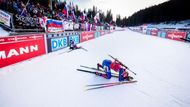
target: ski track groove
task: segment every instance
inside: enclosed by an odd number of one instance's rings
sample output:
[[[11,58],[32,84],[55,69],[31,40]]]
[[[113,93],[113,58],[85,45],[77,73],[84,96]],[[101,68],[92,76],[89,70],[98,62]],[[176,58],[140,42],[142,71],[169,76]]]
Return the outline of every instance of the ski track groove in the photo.
[[[185,102],[181,100],[181,99],[174,96],[175,95],[170,95],[174,100],[173,101],[178,104],[182,106],[185,106]]]

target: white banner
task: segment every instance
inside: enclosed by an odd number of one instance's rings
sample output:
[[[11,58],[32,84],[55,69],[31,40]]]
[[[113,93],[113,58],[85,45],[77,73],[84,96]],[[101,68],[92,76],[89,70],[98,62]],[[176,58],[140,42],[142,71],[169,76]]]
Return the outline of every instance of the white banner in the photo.
[[[1,10],[0,11],[0,23],[1,23],[10,27],[10,24],[11,16],[5,12]]]
[[[72,31],[74,30],[74,23],[71,21],[63,21],[64,26],[64,30],[67,31],[69,30]]]

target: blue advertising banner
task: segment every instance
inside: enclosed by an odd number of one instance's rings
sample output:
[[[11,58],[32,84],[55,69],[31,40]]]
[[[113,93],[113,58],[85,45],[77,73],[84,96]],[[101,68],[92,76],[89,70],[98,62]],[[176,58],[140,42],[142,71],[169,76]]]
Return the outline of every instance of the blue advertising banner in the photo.
[[[160,37],[161,37],[161,33],[163,32],[159,31],[158,30],[157,36]]]
[[[162,31],[161,34],[161,36],[159,37],[166,38],[166,32]]]
[[[151,30],[148,30],[147,29],[146,34],[150,35],[151,34]]]
[[[95,31],[97,32],[94,32],[94,37],[96,38],[100,36],[100,32],[99,31]]]
[[[74,44],[78,44],[80,42],[79,37],[79,35],[75,35],[73,36],[69,36],[69,41],[72,40],[74,41]]]
[[[186,39],[190,40],[190,32],[189,32],[186,37]]]
[[[67,47],[68,45],[67,37],[63,37],[61,38],[55,38],[51,39],[51,51],[53,51],[61,49]]]

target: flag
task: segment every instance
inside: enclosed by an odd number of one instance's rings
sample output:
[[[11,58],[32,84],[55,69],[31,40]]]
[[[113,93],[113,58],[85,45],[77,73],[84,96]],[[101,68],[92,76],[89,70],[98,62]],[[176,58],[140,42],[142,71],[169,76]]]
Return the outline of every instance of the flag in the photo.
[[[74,21],[76,18],[74,11],[72,11],[72,14]]]
[[[83,20],[85,20],[86,16],[86,15],[83,11]]]
[[[66,16],[64,17],[68,18],[68,10],[66,4],[64,8],[62,11],[62,13]]]
[[[97,13],[94,18],[95,23],[97,23],[98,22],[100,18],[99,17],[99,13]]]
[[[48,0],[48,8],[49,6],[52,11],[52,0]]]

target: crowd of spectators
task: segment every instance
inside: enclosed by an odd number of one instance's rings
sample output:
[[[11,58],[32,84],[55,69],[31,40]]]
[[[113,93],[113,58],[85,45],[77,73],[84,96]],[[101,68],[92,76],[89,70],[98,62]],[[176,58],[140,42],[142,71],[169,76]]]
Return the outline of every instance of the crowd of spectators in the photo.
[[[81,13],[83,12],[79,12],[76,17],[75,14],[75,8],[73,5],[69,5],[69,7],[65,2],[54,3],[53,8],[52,10],[50,7],[46,6],[43,5],[38,2],[34,2],[31,0],[0,0],[0,9],[1,9],[13,14],[14,23],[15,27],[28,28],[40,28],[38,18],[42,18],[45,17],[50,19],[63,20],[71,20],[74,22],[80,22],[85,21],[79,17],[84,14]],[[66,8],[66,4],[67,6]]]
[[[82,26],[81,23],[87,22],[93,24],[95,23],[94,20],[90,20],[86,18],[85,19],[86,15],[84,13],[77,9],[77,13],[75,9],[79,7],[76,7],[72,4],[71,3],[67,4],[66,2],[58,2],[53,4],[51,8],[50,7],[46,5],[46,6],[39,2],[30,0],[0,0],[0,9],[1,9],[7,12],[12,13],[13,17],[14,23],[15,28],[28,29],[33,29],[37,28],[38,29],[42,29],[42,28],[39,23],[39,18],[44,18],[59,20],[71,21],[79,24],[79,28],[83,27]]]

